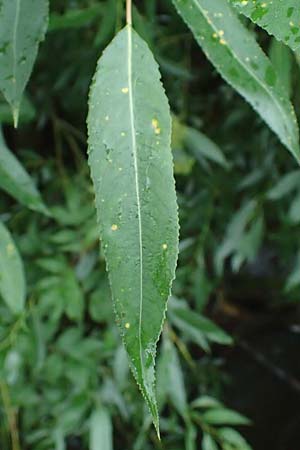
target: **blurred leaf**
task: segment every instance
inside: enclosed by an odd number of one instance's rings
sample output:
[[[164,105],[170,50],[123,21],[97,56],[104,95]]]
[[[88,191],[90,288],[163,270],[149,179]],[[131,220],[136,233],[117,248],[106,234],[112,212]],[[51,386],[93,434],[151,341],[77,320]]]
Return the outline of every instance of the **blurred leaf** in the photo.
[[[24,308],[26,291],[25,278],[24,273],[23,264],[18,251],[9,232],[2,222],[0,220],[0,293],[7,305],[14,314],[20,314]]]
[[[278,40],[283,42],[294,50],[298,49],[300,46],[300,37],[299,33],[300,15],[298,0],[266,0],[262,2],[258,1],[229,0],[232,5],[241,13],[245,15],[257,24],[266,30],[269,34],[273,34]]]
[[[197,41],[207,56],[227,82],[231,84],[253,107],[261,116],[298,161],[300,160],[299,135],[295,114],[286,94],[281,86],[280,80],[272,65],[259,46],[252,35],[243,26],[226,0],[172,0],[175,6],[193,33]]]
[[[219,428],[218,431],[218,436],[220,436],[222,440],[230,444],[230,448],[234,447],[235,448],[239,450],[251,450],[251,448],[244,438],[242,437],[240,433],[235,430],[231,428]]]
[[[217,400],[211,397],[207,396],[202,396],[192,402],[191,405],[194,408],[205,408],[203,409],[220,407],[222,406],[220,402]]]
[[[112,427],[110,415],[106,409],[100,406],[98,409],[94,411],[91,417],[90,422],[90,437],[89,450],[113,450],[112,433]]]
[[[202,418],[205,423],[212,425],[219,425],[223,424],[236,425],[249,425],[251,422],[247,418],[236,412],[229,409],[221,408],[215,408],[211,409],[203,414]]]
[[[103,3],[92,5],[86,8],[78,9],[72,9],[68,10],[63,14],[52,13],[50,16],[48,31],[54,31],[72,28],[78,28],[89,25],[93,22],[99,19],[104,12]]]
[[[173,344],[168,337],[164,335],[163,345],[160,357],[158,361],[157,374],[157,392],[160,409],[164,404],[167,395],[174,406],[181,416],[185,419],[187,416],[188,405],[187,404],[186,393],[182,371],[177,351]]]
[[[0,127],[0,187],[26,206],[32,209],[48,215],[47,209],[43,203],[40,194],[34,185],[33,181],[11,151],[6,146],[2,132]]]
[[[204,433],[202,441],[202,450],[218,450],[218,446],[217,445],[210,435],[206,433]]]
[[[300,172],[299,170],[295,170],[281,177],[276,185],[268,191],[267,195],[266,195],[268,199],[273,200],[279,200],[288,194],[292,191],[300,186]]]
[[[229,169],[229,164],[226,159],[220,148],[210,139],[205,135],[199,131],[190,127],[185,127],[185,133],[184,140],[187,147],[190,151],[196,158],[201,164],[201,158],[205,158],[213,162],[218,164],[226,169]]]
[[[37,55],[39,43],[43,40],[47,28],[48,14],[48,0],[3,0],[1,4],[0,27],[0,59],[1,63],[0,68],[0,88],[12,108],[15,126],[17,126],[20,106],[22,95],[29,78]]]
[[[294,265],[294,268],[288,277],[285,286],[285,292],[288,292],[297,287],[300,285],[300,252],[299,252]]]
[[[63,276],[61,281],[62,283],[60,287],[62,300],[64,301],[66,314],[70,320],[74,320],[79,321],[83,318],[84,304],[84,299],[83,294],[77,279],[74,272],[70,267],[64,271]]]
[[[100,235],[107,263],[117,320],[130,360],[132,371],[149,407],[157,430],[159,425],[155,394],[155,377],[154,370],[156,343],[161,331],[167,300],[174,275],[178,250],[178,227],[177,210],[170,143],[171,132],[169,107],[161,83],[157,66],[147,46],[130,26],[126,26],[114,39],[100,59],[91,90],[88,121],[89,137],[89,162],[95,189]],[[153,100],[146,105],[142,100],[146,94]],[[133,82],[138,73],[139,83]],[[151,164],[149,165],[149,150],[151,154]],[[110,190],[114,179],[114,190]],[[118,118],[116,111],[125,121]]]
[[[185,336],[191,339],[196,343],[202,347],[203,347],[203,339],[225,345],[229,345],[233,343],[232,338],[225,332],[207,318],[189,309],[185,308],[174,308],[170,307],[171,316],[172,320],[176,326],[182,330]],[[207,349],[204,345],[204,349],[207,350]]]
[[[224,239],[222,243],[217,250],[215,258],[216,269],[218,274],[222,274],[225,259],[236,250],[238,249],[241,241],[243,239],[246,227],[249,223],[253,217],[257,205],[255,201],[250,200],[242,206],[233,216],[226,230],[226,234]]]
[[[289,208],[288,217],[292,224],[298,224],[300,221],[300,191],[298,191],[295,197],[292,201]]]
[[[115,353],[113,367],[114,376],[116,381],[120,388],[123,388],[126,384],[128,380],[128,372],[129,370],[128,357],[123,345],[120,345],[117,349]]]
[[[185,439],[185,449],[188,450],[197,450],[197,446],[196,442],[197,436],[197,430],[195,426],[191,423],[188,423],[187,426],[186,434]]]

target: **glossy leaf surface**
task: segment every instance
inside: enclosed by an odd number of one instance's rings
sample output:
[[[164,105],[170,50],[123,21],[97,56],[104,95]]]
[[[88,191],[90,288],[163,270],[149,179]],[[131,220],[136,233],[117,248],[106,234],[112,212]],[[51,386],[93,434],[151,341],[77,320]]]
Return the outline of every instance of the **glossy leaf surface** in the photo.
[[[17,125],[20,105],[23,92],[30,76],[37,53],[39,44],[43,39],[47,28],[48,12],[48,0],[2,0],[0,14],[0,89],[11,106],[13,113],[15,125]]]
[[[128,25],[118,34],[100,59],[90,94],[90,108],[88,120],[89,138],[89,162],[95,189],[100,235],[106,259],[117,320],[130,360],[132,370],[150,409],[156,429],[158,426],[158,416],[155,395],[155,375],[154,370],[156,345],[165,315],[166,304],[174,275],[178,250],[178,227],[177,210],[170,144],[171,136],[171,123],[168,103],[161,84],[158,68],[148,47]]]
[[[298,128],[294,111],[286,93],[281,86],[281,82],[272,65],[255,40],[254,36],[243,26],[226,0],[172,0],[175,6],[193,33],[197,41],[207,56],[226,81],[234,87],[252,106],[261,116],[298,161],[300,157]]]
[[[279,40],[284,42],[294,50],[299,49],[300,47],[300,15],[299,0],[229,0],[230,3],[241,13],[245,15],[255,23],[265,29],[268,33],[274,35]]]

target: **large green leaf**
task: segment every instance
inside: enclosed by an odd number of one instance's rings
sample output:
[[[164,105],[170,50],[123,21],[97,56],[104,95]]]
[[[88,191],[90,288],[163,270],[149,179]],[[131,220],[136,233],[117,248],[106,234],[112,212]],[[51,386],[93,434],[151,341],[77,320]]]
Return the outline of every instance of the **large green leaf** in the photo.
[[[89,138],[89,161],[96,194],[96,202],[101,239],[107,263],[117,321],[129,356],[133,373],[149,406],[155,426],[158,430],[158,416],[155,395],[155,375],[154,371],[156,347],[165,315],[166,304],[175,270],[178,250],[178,224],[176,198],[172,167],[171,142],[171,123],[168,103],[161,84],[159,71],[148,47],[131,27],[127,26],[118,34],[100,59],[90,94],[90,108],[88,120]]]
[[[47,28],[48,12],[48,0],[2,0],[0,7],[0,89],[11,106],[13,112],[15,127],[17,124],[20,105],[22,95],[31,73],[38,49],[38,45],[44,37]]]
[[[279,40],[283,41],[294,50],[299,49],[300,47],[300,14],[299,1],[297,0],[229,0],[230,3],[236,7],[239,12],[242,13],[248,17],[255,23],[259,25],[269,33],[275,36]]]
[[[0,220],[0,294],[13,313],[17,314],[21,312],[24,306],[25,300],[25,280],[22,260],[11,236],[9,232]]]
[[[300,157],[298,128],[294,111],[286,93],[281,86],[281,82],[272,65],[255,40],[252,34],[243,26],[226,0],[173,0],[174,5],[192,31],[196,39],[208,57],[226,81],[232,85],[253,107],[261,116],[299,162]]]
[[[47,213],[47,209],[43,203],[41,197],[32,180],[26,171],[13,154],[6,146],[0,127],[0,187],[14,197],[23,204],[32,209],[45,213]]]

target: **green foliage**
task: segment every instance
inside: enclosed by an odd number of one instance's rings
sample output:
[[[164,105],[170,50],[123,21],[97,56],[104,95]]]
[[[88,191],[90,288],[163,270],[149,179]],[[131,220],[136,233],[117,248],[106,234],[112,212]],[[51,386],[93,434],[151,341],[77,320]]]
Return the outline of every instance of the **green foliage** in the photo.
[[[3,126],[0,147],[0,187],[4,190],[0,204],[0,448],[11,450],[113,450],[125,449],[140,450],[251,450],[243,435],[244,426],[255,430],[255,417],[246,418],[242,391],[238,400],[240,413],[234,410],[234,399],[226,397],[226,387],[231,381],[224,366],[244,324],[244,315],[251,314],[256,324],[257,309],[279,316],[286,307],[293,308],[300,294],[300,189],[297,162],[282,152],[282,142],[299,160],[298,131],[291,102],[300,116],[299,75],[294,52],[245,19],[239,20],[227,0],[172,0],[192,32],[188,30],[169,0],[136,2],[133,11],[133,28],[124,26],[125,4],[119,0],[52,0],[49,32],[40,52],[20,108],[19,130],[14,131],[8,105],[0,98],[0,121]],[[1,51],[0,86],[16,113],[46,26],[46,2],[21,10],[28,2],[2,0],[0,40],[11,38],[7,53]],[[12,79],[2,79],[11,68],[13,43],[24,43],[26,32],[36,37],[26,49],[27,64],[16,65],[16,88],[12,92]],[[172,170],[170,108],[173,117],[172,148],[181,228],[178,265],[160,344],[158,344],[177,255],[178,224]],[[157,427],[160,414],[161,443],[152,426],[152,419],[129,372],[129,364],[146,397]],[[91,184],[86,158],[87,141],[85,127],[88,91],[97,60],[103,50],[90,92],[88,125]],[[274,21],[261,22],[276,36],[287,28],[286,16]],[[158,63],[170,104],[169,108],[151,52]],[[193,37],[228,84],[224,83],[200,51]],[[247,308],[257,293],[263,292],[258,308]],[[114,319],[113,304],[126,349],[122,345]],[[289,41],[294,45],[297,34],[290,24]],[[256,113],[235,93],[234,89],[254,107]],[[157,344],[156,382],[153,374]],[[265,2],[271,12],[277,2]],[[17,5],[22,13],[16,25]]]
[[[256,23],[273,35],[279,40],[290,46],[294,51],[300,47],[300,27],[299,29],[300,15],[298,0],[288,0],[284,1],[278,0],[255,1],[247,0],[229,0],[232,5],[241,13],[247,16],[255,23]]]
[[[109,412],[102,407],[100,407],[96,410],[95,410],[91,418],[90,429],[90,450],[113,450],[112,435],[112,429],[110,417]]]
[[[25,299],[25,294],[26,288],[23,268],[23,264],[15,244],[9,232],[2,222],[0,222],[0,271],[1,275],[0,282],[0,292],[2,297],[12,312],[15,314],[21,313],[24,307]]]
[[[32,209],[43,213],[47,213],[47,209],[43,203],[41,197],[32,180],[23,167],[9,150],[6,146],[1,129],[0,132],[0,147],[1,151],[0,156],[0,187],[26,206]]]
[[[100,59],[90,96],[90,111],[88,120],[89,134],[89,162],[95,187],[100,235],[106,257],[117,319],[126,348],[129,354],[133,373],[149,406],[155,425],[158,430],[158,416],[155,397],[155,376],[154,371],[156,344],[161,330],[177,258],[178,223],[170,144],[171,135],[169,107],[160,82],[160,76],[151,54],[146,45],[129,25],[128,26],[119,33]],[[148,104],[144,100],[147,95],[152,99]]]
[[[274,69],[270,62],[256,42],[254,37],[245,29],[229,6],[226,0],[216,0],[212,2],[208,0],[173,0],[174,4],[193,33],[199,44],[225,80],[233,86],[253,107],[263,118],[280,139],[284,145],[288,148],[298,161],[300,160],[299,137],[297,122],[293,109]]]
[[[10,104],[13,112],[15,126],[17,125],[22,94],[30,76],[37,53],[39,43],[44,37],[47,28],[48,12],[48,0],[3,0],[1,3],[0,26],[0,59],[1,63],[0,76],[0,88],[6,99]]]

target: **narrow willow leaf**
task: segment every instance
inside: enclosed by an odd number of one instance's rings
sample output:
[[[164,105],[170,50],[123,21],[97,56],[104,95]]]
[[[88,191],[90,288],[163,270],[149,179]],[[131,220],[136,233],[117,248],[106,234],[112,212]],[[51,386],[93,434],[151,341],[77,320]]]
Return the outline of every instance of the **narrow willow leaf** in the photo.
[[[251,423],[249,419],[235,411],[229,409],[223,408],[215,409],[211,409],[203,414],[202,418],[205,423],[216,425],[224,424],[233,425],[248,425]]]
[[[127,26],[118,34],[100,59],[91,90],[88,122],[89,138],[89,162],[95,189],[100,235],[107,263],[117,321],[129,356],[132,370],[150,409],[155,426],[158,430],[158,415],[155,394],[155,374],[154,370],[156,347],[165,315],[166,304],[175,270],[178,250],[178,224],[176,198],[172,167],[171,142],[171,123],[168,103],[161,84],[158,68],[147,46],[131,27]]]
[[[202,441],[202,450],[218,450],[218,446],[217,445],[213,439],[209,434],[204,433]]]
[[[21,259],[19,253],[9,232],[0,220],[0,294],[12,312],[16,314],[20,313],[23,310],[25,301],[25,280],[22,260]]]
[[[90,437],[89,450],[113,450],[112,431],[112,427],[110,415],[106,409],[102,407],[100,407],[92,414],[90,422]]]
[[[41,197],[32,180],[26,171],[13,154],[6,146],[0,127],[0,187],[19,201],[26,206],[32,209],[43,213],[47,213],[47,209],[43,203]]]
[[[193,341],[201,346],[204,344],[202,344],[203,338],[206,342],[206,340],[224,345],[233,345],[233,340],[228,334],[207,318],[187,308],[181,307],[173,307],[171,310],[171,319],[177,327],[183,331],[187,337]],[[204,346],[204,351],[208,348]]]
[[[280,81],[272,65],[251,34],[243,26],[226,0],[173,0],[174,4],[208,57],[226,81],[234,87],[252,106],[261,116],[295,157],[300,162],[300,156],[298,128],[293,108],[281,86]]]
[[[2,0],[0,8],[0,89],[11,106],[13,113],[15,126],[17,126],[20,104],[22,95],[31,73],[37,54],[39,44],[44,37],[47,28],[48,12],[48,0]]]
[[[270,34],[274,35],[279,40],[285,43],[295,50],[300,48],[300,15],[299,0],[238,0],[229,0],[230,3],[241,13],[266,30]]]
[[[228,448],[232,449],[233,448],[240,450],[252,450],[252,449],[246,441],[241,434],[232,428],[229,428],[225,427],[223,428],[219,428],[218,431],[218,435],[221,439],[222,441],[227,443],[228,444]]]

